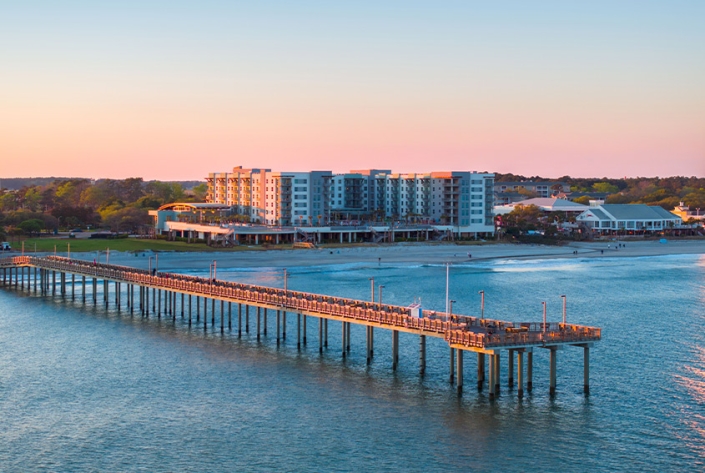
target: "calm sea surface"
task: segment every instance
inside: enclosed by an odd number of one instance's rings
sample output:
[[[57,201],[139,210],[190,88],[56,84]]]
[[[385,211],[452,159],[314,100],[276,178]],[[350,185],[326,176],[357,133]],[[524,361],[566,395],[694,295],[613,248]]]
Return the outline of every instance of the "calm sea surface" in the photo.
[[[455,313],[478,314],[480,289],[486,290],[486,317],[514,320],[541,320],[541,301],[548,301],[549,320],[561,320],[561,293],[568,296],[568,321],[603,327],[603,339],[591,352],[591,396],[582,395],[582,349],[570,348],[558,352],[558,396],[548,397],[548,353],[540,349],[534,356],[534,391],[521,401],[506,386],[506,351],[502,358],[502,395],[495,403],[474,389],[476,356],[465,355],[466,393],[459,399],[448,382],[449,351],[443,340],[429,339],[427,372],[423,378],[418,375],[418,337],[400,335],[400,368],[391,372],[391,336],[387,331],[376,330],[374,364],[366,367],[363,327],[352,327],[352,353],[344,363],[340,355],[340,324],[329,322],[329,349],[319,356],[316,321],[309,317],[308,346],[299,353],[296,348],[296,317],[290,314],[287,343],[276,347],[274,315],[269,316],[269,337],[257,344],[251,315],[251,333],[238,340],[235,316],[232,331],[192,326],[178,319],[139,316],[70,301],[0,290],[0,472],[61,471],[371,471],[705,471],[705,257],[692,255],[636,258],[480,262],[452,268],[450,290]],[[384,286],[384,301],[406,305],[419,296],[425,309],[444,309],[445,268],[441,266],[349,265],[289,268],[289,289],[369,299],[369,276]],[[239,271],[234,261],[219,260],[219,278],[282,287],[282,272],[269,269]]]

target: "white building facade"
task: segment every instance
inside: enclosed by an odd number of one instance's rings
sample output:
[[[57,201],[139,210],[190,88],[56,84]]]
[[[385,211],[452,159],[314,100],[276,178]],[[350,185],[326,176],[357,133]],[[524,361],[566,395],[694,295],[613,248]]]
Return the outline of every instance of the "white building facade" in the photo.
[[[681,217],[675,215],[659,206],[649,206],[645,204],[601,204],[597,202],[591,202],[591,207],[576,217],[576,221],[586,226],[596,233],[609,234],[616,232],[635,233],[643,233],[658,232],[672,228],[680,227],[683,223]]]

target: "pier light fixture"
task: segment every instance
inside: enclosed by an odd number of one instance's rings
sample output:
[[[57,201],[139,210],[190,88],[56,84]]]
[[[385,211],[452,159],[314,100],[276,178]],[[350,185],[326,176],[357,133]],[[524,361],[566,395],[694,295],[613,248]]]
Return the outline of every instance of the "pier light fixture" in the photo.
[[[287,290],[288,292],[288,273],[286,268],[283,268],[283,285],[285,293]]]
[[[566,295],[561,295],[563,306],[563,325],[565,326],[567,322],[566,323],[567,317],[567,300]]]
[[[150,277],[152,274],[152,256],[150,256],[148,262],[149,260],[148,270]]]
[[[212,283],[216,278],[216,262],[214,259],[209,265],[209,283]]]
[[[379,285],[378,287],[379,291],[378,295],[379,307],[381,311],[382,300],[382,296],[384,285]]]
[[[446,262],[446,291],[445,295],[446,301],[445,312],[448,313],[449,311],[449,274],[450,262]]]
[[[367,279],[370,281],[371,285],[371,301],[373,304],[375,299],[374,295],[375,293],[374,286],[374,277],[371,277]]]
[[[57,247],[58,246],[54,245],[54,257],[58,256],[57,255]]]
[[[546,306],[546,302],[544,301],[542,302],[543,308],[543,331],[545,335],[547,331],[547,321]]]
[[[480,290],[479,293],[481,296],[481,319],[484,319],[485,299],[485,292],[484,290]]]
[[[106,264],[110,264],[109,263],[110,252],[109,247],[106,247]]]
[[[155,254],[155,269],[158,273],[158,254],[159,253]]]
[[[24,256],[24,249],[25,243],[26,242],[22,241],[21,246],[21,255]]]
[[[71,258],[70,247],[70,243],[68,243],[67,246],[67,258],[69,259]]]

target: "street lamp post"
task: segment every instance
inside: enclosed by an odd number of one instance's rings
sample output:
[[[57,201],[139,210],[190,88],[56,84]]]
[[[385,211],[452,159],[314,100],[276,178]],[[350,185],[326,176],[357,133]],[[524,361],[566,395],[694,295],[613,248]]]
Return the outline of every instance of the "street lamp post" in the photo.
[[[563,323],[564,327],[566,325],[567,313],[567,300],[566,295],[561,295],[560,297],[562,298],[563,306]]]
[[[446,264],[446,289],[445,298],[446,302],[445,311],[447,315],[449,312],[449,272],[450,264],[448,261]]]
[[[547,325],[546,321],[547,317],[546,310],[546,302],[544,301],[542,302],[543,308],[543,331],[544,335],[546,334],[547,330]]]
[[[374,293],[375,295],[374,286],[374,279],[375,278],[372,277],[368,278],[371,284],[371,302],[374,303],[374,298],[375,300]]]
[[[149,263],[148,270],[150,277],[152,274],[152,256],[149,257]]]
[[[110,251],[108,247],[106,247],[106,264],[109,264]]]
[[[484,290],[480,290],[479,293],[481,296],[481,319],[484,319],[485,298],[485,292]]]

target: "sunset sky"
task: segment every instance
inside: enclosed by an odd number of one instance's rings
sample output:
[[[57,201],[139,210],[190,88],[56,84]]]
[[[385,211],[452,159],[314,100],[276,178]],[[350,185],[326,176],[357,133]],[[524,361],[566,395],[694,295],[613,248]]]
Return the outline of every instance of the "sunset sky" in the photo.
[[[471,170],[546,176],[616,177],[689,175],[705,176],[705,1],[382,1],[62,1],[7,1],[0,2],[0,177],[61,176],[162,179],[199,179],[214,171],[227,171],[237,165],[283,170],[389,168],[396,171]]]

